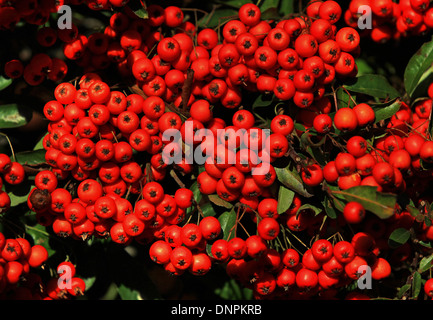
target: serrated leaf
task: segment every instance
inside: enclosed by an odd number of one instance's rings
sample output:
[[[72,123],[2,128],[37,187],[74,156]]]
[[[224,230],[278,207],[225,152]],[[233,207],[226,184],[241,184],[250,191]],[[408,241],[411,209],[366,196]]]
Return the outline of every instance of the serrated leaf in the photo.
[[[405,69],[404,76],[404,85],[407,93],[411,98],[421,81],[426,71],[429,69],[433,62],[433,39],[431,41],[424,43],[416,53],[412,56],[407,65]]]
[[[369,211],[373,213],[377,216],[382,219],[386,219],[394,215],[395,211],[395,207],[397,200],[397,196],[391,193],[387,193],[377,192],[377,187],[369,186],[357,186],[344,190],[338,190],[330,191],[335,195],[340,195],[344,197],[347,201],[355,201],[361,203],[367,211]]]
[[[348,81],[344,86],[348,91],[364,94],[381,99],[394,99],[400,96],[398,90],[393,87],[384,76],[375,74],[365,74],[353,79]]]

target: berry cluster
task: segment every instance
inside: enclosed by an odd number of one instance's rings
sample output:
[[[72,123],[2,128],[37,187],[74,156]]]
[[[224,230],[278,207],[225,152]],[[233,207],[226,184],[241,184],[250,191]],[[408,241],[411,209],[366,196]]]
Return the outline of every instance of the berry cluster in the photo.
[[[82,279],[75,275],[75,266],[69,261],[62,262],[58,264],[59,276],[49,277],[48,280],[39,272],[48,261],[49,255],[47,249],[43,246],[39,244],[33,244],[24,237],[8,238],[2,233],[0,233],[0,300],[38,300],[69,299],[76,296],[84,294],[85,288],[85,283]],[[67,272],[69,278],[62,279],[63,287],[59,286],[59,278],[65,274],[61,272]],[[67,271],[65,266],[68,267]]]
[[[372,27],[362,30],[361,36],[369,36],[374,42],[382,43],[405,37],[418,36],[430,32],[433,27],[433,8],[430,4],[430,0],[403,0],[399,1],[385,0],[376,1],[364,0],[354,0],[350,2],[348,9],[344,13],[344,19],[347,25],[357,29],[358,25],[358,19],[363,15],[367,15],[372,23]],[[370,8],[368,12],[364,10],[359,10],[360,6],[367,6]]]

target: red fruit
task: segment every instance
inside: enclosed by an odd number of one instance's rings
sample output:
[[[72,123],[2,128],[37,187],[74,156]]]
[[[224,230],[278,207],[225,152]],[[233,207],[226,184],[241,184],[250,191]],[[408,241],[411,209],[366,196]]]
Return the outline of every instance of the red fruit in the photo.
[[[345,272],[348,277],[354,280],[357,280],[366,272],[364,268],[366,268],[368,265],[366,260],[360,256],[355,256],[352,260],[345,265]]]
[[[189,268],[192,262],[193,256],[193,255],[190,249],[184,246],[180,246],[173,248],[173,249],[170,255],[170,261],[177,269],[184,270]]]
[[[84,294],[86,287],[85,283],[83,279],[77,277],[73,277],[71,280],[70,285],[72,286],[69,288],[67,288],[68,293],[72,295],[73,296],[79,296],[84,295]]]
[[[162,264],[168,263],[170,260],[170,256],[173,249],[172,248],[168,243],[162,240],[157,240],[157,241],[153,243],[149,249],[149,253],[151,260],[155,262],[155,263]]]
[[[355,249],[351,243],[347,241],[338,241],[334,246],[333,253],[334,251],[334,256],[337,260],[339,262],[343,264],[346,264],[353,260],[355,256]]]
[[[41,245],[35,244],[37,245],[32,246],[31,248],[30,255],[28,259],[28,262],[31,267],[36,268],[40,267],[41,265],[47,261],[48,257],[48,252],[46,248]]]
[[[378,257],[374,263],[371,268],[371,275],[374,280],[380,280],[390,276],[392,269],[391,271],[391,266],[389,262],[385,259],[381,257]]]
[[[334,119],[334,124],[337,129],[343,131],[351,131],[357,128],[358,124],[358,122],[355,111],[353,109],[349,108],[339,108],[335,114]]]
[[[357,224],[361,222],[365,217],[365,210],[363,206],[359,202],[353,201],[352,202],[348,202],[345,206],[343,210],[343,214],[344,218],[348,223],[353,224]]]
[[[264,218],[260,220],[258,224],[257,229],[259,236],[265,240],[273,240],[279,235],[280,229],[279,223],[278,223],[276,219],[272,218]]]
[[[315,260],[320,263],[323,263],[329,260],[333,255],[333,247],[331,242],[325,239],[320,239],[316,241],[315,241],[312,246],[311,248],[311,252]]]
[[[222,232],[221,225],[218,219],[212,216],[207,216],[202,219],[199,224],[200,231],[204,239],[209,240],[213,240],[217,238],[221,233]]]
[[[19,242],[15,239],[14,239],[8,238],[10,239],[6,239],[5,244],[1,253],[1,256],[4,260],[9,261],[15,261],[21,258],[23,254],[23,250]]]
[[[191,264],[188,270],[194,275],[199,276],[201,276],[206,274],[210,271],[212,264],[212,262],[209,256],[205,253],[197,253],[193,255]]]
[[[301,268],[296,274],[296,283],[297,287],[303,291],[307,292],[315,288],[318,284],[318,276],[316,272],[312,270],[305,268]]]

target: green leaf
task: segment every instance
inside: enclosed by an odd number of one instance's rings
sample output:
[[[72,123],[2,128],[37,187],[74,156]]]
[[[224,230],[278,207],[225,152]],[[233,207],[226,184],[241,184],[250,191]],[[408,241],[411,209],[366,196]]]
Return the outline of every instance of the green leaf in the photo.
[[[253,101],[252,106],[252,108],[253,110],[257,108],[267,107],[271,106],[274,101],[274,96],[269,94],[261,94],[257,96],[257,98]]]
[[[293,201],[293,200],[295,193],[291,190],[287,188],[284,186],[280,186],[279,189],[277,210],[278,214],[281,214],[287,211],[290,207]]]
[[[341,87],[340,87],[336,90],[335,95],[338,107],[340,108],[349,107],[354,107],[355,105],[354,101],[356,101],[356,96],[354,95],[350,95]]]
[[[298,210],[296,214],[298,215],[301,212],[305,210],[310,210],[314,212],[316,216],[322,212],[323,212],[323,209],[315,206],[311,204],[307,203],[306,203],[302,205],[301,206]]]
[[[16,104],[6,104],[4,105],[0,105],[0,129],[15,128],[20,127],[25,125],[29,122],[32,117],[32,112],[28,109],[23,107]]]
[[[252,289],[241,287],[239,283],[234,279],[229,279],[231,280],[225,281],[222,285],[222,287],[218,288],[215,289],[215,294],[225,300],[251,300],[253,297],[253,293]]]
[[[142,300],[142,298],[140,293],[138,290],[132,289],[128,287],[123,284],[120,284],[118,287],[118,291],[119,295],[122,300]]]
[[[394,99],[400,96],[398,90],[393,87],[384,76],[380,75],[372,74],[364,74],[352,80],[349,80],[347,84],[343,87],[350,91],[368,95],[374,97],[382,99]]]
[[[229,209],[231,209],[233,206],[234,205],[229,202],[220,198],[218,195],[214,194],[208,196],[209,200],[216,205],[222,207]]]
[[[219,9],[212,12],[200,19],[198,22],[199,27],[204,28],[214,28],[218,26],[221,26],[223,22],[227,21],[232,18],[238,16],[238,12],[236,9],[228,8],[222,8],[224,9]]]
[[[406,284],[402,286],[399,290],[397,294],[397,296],[400,300],[402,298],[407,291],[411,288],[411,284]]]
[[[337,214],[335,206],[332,200],[326,195],[325,195],[322,202],[323,207],[328,217],[332,219],[336,219],[337,218]],[[340,207],[344,208],[344,204]]]
[[[308,198],[314,196],[306,188],[299,174],[296,170],[296,168],[289,168],[294,166],[289,165],[288,167],[284,168],[275,168],[276,173],[278,181],[279,181],[285,186],[289,189],[303,196]]]
[[[400,109],[401,105],[401,101],[397,99],[387,103],[374,105],[372,107],[375,113],[375,123],[377,123],[380,121],[388,119],[395,115],[398,110]]]
[[[433,255],[433,254],[430,255],[426,257],[423,257],[420,262],[418,272],[421,273],[422,273],[428,270],[432,267]]]
[[[420,273],[416,272],[414,272],[412,282],[412,297],[413,299],[417,299],[421,291],[422,287],[422,278]]]
[[[410,232],[408,229],[402,228],[396,228],[390,235],[388,241],[389,246],[392,248],[396,248],[402,245],[408,241],[410,237]]]
[[[34,242],[34,244],[36,244],[44,246],[47,250],[50,256],[56,252],[52,249],[49,242],[50,238],[50,234],[46,232],[46,227],[43,226],[39,224],[34,225],[36,226],[27,226],[26,231],[27,234],[31,236]]]
[[[149,15],[148,17],[148,12],[145,8],[141,8],[139,9],[135,11],[134,10],[134,14],[138,17],[142,19],[148,19]]]
[[[45,156],[46,150],[44,149],[38,149],[40,150],[30,151],[24,151],[16,153],[15,154],[16,161],[20,163],[20,164],[35,165],[45,164],[46,163]]]
[[[423,44],[417,52],[412,56],[407,65],[404,74],[404,85],[407,93],[411,99],[415,91],[422,81],[424,75],[428,70],[431,66],[433,62],[433,40]]]
[[[286,16],[295,12],[294,3],[294,1],[292,0],[281,0],[280,6],[280,10],[279,11],[282,16]]]
[[[281,0],[267,0],[265,1],[261,1],[259,5],[259,7],[262,13],[262,19],[267,20],[265,19],[269,19],[267,17],[263,17],[263,13],[270,9],[276,9],[279,7],[280,1]],[[271,18],[275,19],[276,17],[276,15],[275,15]]]
[[[223,233],[223,237],[225,240],[229,240],[235,237],[235,235],[233,229],[236,223],[236,213],[233,208],[231,211],[227,211],[221,214],[218,218],[219,222],[220,222],[222,231]]]
[[[5,89],[10,85],[12,84],[13,80],[9,78],[5,78],[4,76],[0,76],[0,91],[4,90]]]
[[[386,219],[392,216],[395,212],[395,206],[397,201],[397,197],[395,194],[387,193],[377,192],[377,187],[369,186],[357,186],[344,190],[335,190],[331,192],[335,195],[341,195],[348,201],[354,201],[358,202],[363,205],[366,210],[373,213],[382,219]]]
[[[216,214],[216,212],[214,206],[211,204],[213,203],[204,203],[199,205],[203,213],[204,217],[211,216],[215,216]]]
[[[5,182],[5,190],[8,194],[10,198],[11,202],[11,207],[13,207],[24,203],[27,201],[28,195],[31,190],[34,186],[32,182],[27,179],[25,179],[21,184],[17,185],[13,185],[7,184]]]
[[[251,2],[248,0],[226,0],[228,1],[220,0],[216,0],[215,2],[225,6],[231,7],[239,9],[242,5],[249,3]]]

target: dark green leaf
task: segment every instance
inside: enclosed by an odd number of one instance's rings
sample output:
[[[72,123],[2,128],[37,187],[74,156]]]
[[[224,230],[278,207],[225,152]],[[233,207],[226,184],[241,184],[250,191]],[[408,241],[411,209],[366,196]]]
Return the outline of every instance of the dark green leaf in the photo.
[[[213,207],[212,203],[204,203],[200,205],[200,209],[202,210],[203,214],[205,217],[210,216],[215,216],[216,214],[216,212],[214,206]]]
[[[348,201],[355,201],[361,203],[367,211],[369,211],[373,213],[382,219],[386,219],[392,216],[395,212],[395,206],[397,199],[397,195],[390,193],[385,193],[377,192],[377,187],[369,186],[357,186],[344,190],[336,190],[331,192],[335,195],[341,195]]]
[[[236,223],[236,212],[232,209],[231,211],[227,211],[221,214],[218,218],[219,221],[221,225],[221,227],[223,234],[223,238],[227,240],[229,240],[235,237],[234,230],[233,230]]]
[[[329,218],[334,219],[338,218],[337,217],[337,213],[333,203],[329,198],[329,197],[325,195],[323,200],[322,202],[325,212]]]
[[[250,1],[246,0],[226,0],[228,1],[220,0],[215,1],[215,2],[225,6],[236,8],[238,9],[243,5],[247,3],[250,3]]]
[[[274,102],[273,97],[274,97],[273,95],[261,94],[257,96],[257,97],[252,104],[252,108],[255,109],[255,108],[268,107]]]
[[[339,87],[336,91],[335,93],[337,104],[339,108],[350,107],[354,107],[355,105],[356,100],[356,96],[351,94],[350,97],[347,91],[341,87]]]
[[[396,228],[390,235],[388,241],[389,246],[393,248],[396,248],[402,245],[408,241],[410,237],[410,231],[404,228]]]
[[[421,273],[422,273],[428,270],[432,267],[433,255],[433,254],[430,255],[426,257],[423,257],[420,262],[418,272]]]
[[[388,119],[395,115],[398,110],[400,109],[401,105],[401,101],[399,100],[395,100],[391,102],[389,102],[384,104],[374,105],[372,107],[375,113],[375,123],[377,123],[380,121]]]
[[[322,212],[323,210],[324,209],[320,208],[308,203],[306,203],[302,205],[301,206],[298,210],[296,214],[298,215],[301,212],[305,210],[310,210],[314,212],[316,216]]]
[[[198,21],[199,26],[203,28],[214,28],[222,25],[224,22],[229,20],[235,17],[237,17],[238,11],[234,9],[229,8],[225,8],[223,9],[219,9],[212,12],[202,18]]]
[[[294,13],[295,10],[294,5],[294,1],[292,0],[281,0],[280,7],[280,13],[283,17],[288,15]]]
[[[30,120],[32,116],[32,111],[24,107],[20,106],[16,104],[7,104],[3,105],[0,105],[0,129],[15,128],[23,126],[27,124]]]
[[[417,299],[421,291],[422,287],[422,278],[420,273],[416,272],[414,272],[412,282],[412,297],[413,299]]]
[[[412,56],[407,65],[404,74],[404,83],[407,94],[411,97],[419,85],[423,78],[425,74],[431,66],[433,62],[433,40],[423,44],[419,50]]]
[[[31,151],[27,151],[19,152],[15,154],[16,161],[20,163],[21,164],[34,165],[38,165],[46,163],[45,156],[46,150],[44,149],[38,149],[40,150]]]
[[[411,288],[411,284],[406,284],[402,286],[399,290],[397,294],[397,297],[400,299],[404,296],[407,291]]]
[[[349,80],[347,84],[344,85],[345,88],[350,91],[368,95],[374,97],[382,99],[394,99],[400,96],[400,94],[388,81],[385,77],[381,75],[371,74],[366,74],[358,77],[352,80]]]
[[[291,190],[305,197],[312,197],[313,195],[308,191],[303,183],[302,179],[299,174],[296,170],[295,168],[291,168],[290,164],[288,167],[284,168],[275,168],[277,176],[278,181],[279,181],[285,186]]]
[[[122,300],[142,300],[140,293],[138,290],[132,289],[128,287],[123,284],[120,284],[118,287],[118,291],[119,295]]]

